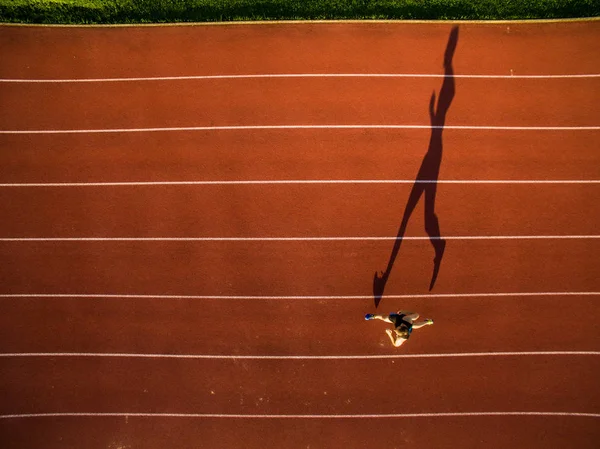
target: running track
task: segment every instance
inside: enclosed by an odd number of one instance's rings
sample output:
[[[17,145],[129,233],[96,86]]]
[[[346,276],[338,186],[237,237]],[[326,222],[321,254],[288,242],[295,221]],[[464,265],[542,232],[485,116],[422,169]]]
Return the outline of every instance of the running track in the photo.
[[[3,448],[242,448],[486,447],[593,448],[600,439],[599,225],[600,169],[600,21],[560,23],[461,24],[454,64],[456,93],[447,115],[436,207],[442,234],[448,242],[436,286],[428,293],[433,251],[425,233],[422,201],[413,215],[379,310],[407,309],[435,319],[435,325],[417,331],[403,348],[390,347],[383,323],[364,322],[362,314],[373,311],[373,272],[384,269],[429,138],[428,97],[442,86],[442,57],[450,29],[448,24],[348,23],[90,28],[0,26],[0,282],[0,439]]]

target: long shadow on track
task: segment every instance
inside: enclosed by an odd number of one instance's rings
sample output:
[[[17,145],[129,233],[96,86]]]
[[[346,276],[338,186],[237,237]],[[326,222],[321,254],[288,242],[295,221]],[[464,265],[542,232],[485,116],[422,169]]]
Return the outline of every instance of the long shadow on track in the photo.
[[[401,245],[410,217],[422,195],[425,194],[425,229],[435,250],[434,266],[429,290],[433,289],[438,275],[443,255],[445,250],[446,242],[441,236],[438,218],[435,212],[435,203],[437,184],[442,157],[442,135],[447,113],[455,94],[455,85],[452,61],[458,40],[458,27],[454,26],[450,33],[444,57],[445,76],[440,92],[436,109],[435,105],[436,95],[433,91],[429,104],[429,111],[431,127],[431,135],[428,148],[410,193],[399,229],[386,270],[379,275],[375,273],[373,283],[373,290],[375,305],[377,307],[382,298],[385,287]]]

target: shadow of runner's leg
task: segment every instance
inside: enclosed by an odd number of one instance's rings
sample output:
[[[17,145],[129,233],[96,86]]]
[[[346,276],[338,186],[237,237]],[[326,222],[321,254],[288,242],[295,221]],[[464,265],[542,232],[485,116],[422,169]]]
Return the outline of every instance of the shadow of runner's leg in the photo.
[[[376,309],[382,297],[385,287],[401,245],[409,219],[417,204],[424,190],[424,185],[417,182],[414,183],[410,193],[399,230],[391,252],[387,267],[385,272],[382,272],[380,276],[375,272],[373,283],[373,290],[375,305]]]

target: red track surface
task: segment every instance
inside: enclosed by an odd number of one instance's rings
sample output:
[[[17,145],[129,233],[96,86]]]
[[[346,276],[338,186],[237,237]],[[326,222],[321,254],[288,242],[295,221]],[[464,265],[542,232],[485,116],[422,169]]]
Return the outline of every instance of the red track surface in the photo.
[[[419,331],[399,350],[389,344],[383,323],[363,322],[362,315],[373,310],[372,273],[385,269],[393,241],[6,241],[10,238],[144,237],[395,237],[412,184],[281,184],[0,187],[0,352],[22,356],[0,356],[0,440],[4,448],[324,447],[593,448],[600,440],[599,355],[530,355],[377,359],[299,359],[84,357],[26,356],[31,353],[100,353],[265,356],[319,356],[560,351],[600,351],[598,238],[449,240],[432,297],[392,298],[396,295],[427,295],[434,251],[427,240],[404,241],[379,309],[385,313],[402,307],[435,319],[435,325]],[[353,24],[292,24],[118,28],[0,27],[0,79],[51,79],[297,73],[394,73],[443,74],[442,61],[450,24],[357,23]],[[184,131],[93,134],[0,134],[0,183],[286,180],[414,180],[428,145],[429,129],[270,130]],[[440,92],[441,78],[312,78],[308,77],[80,83],[0,83],[0,131],[261,125],[429,124],[428,103],[432,91]],[[436,208],[443,236],[598,235],[600,184],[438,184]],[[440,180],[600,180],[599,130],[445,130]],[[456,74],[510,75],[600,74],[600,21],[583,22],[526,24],[462,24],[453,66]],[[447,115],[446,126],[598,126],[600,122],[600,78],[525,79],[456,78],[456,95]],[[406,235],[425,237],[422,201],[412,215]],[[521,296],[483,296],[479,293],[592,292],[588,295]],[[480,415],[491,412],[587,413],[597,416]],[[48,413],[115,413],[121,416],[6,417]],[[245,415],[240,417],[126,416],[135,413]],[[429,416],[332,418],[323,415],[380,415],[384,414],[434,414]],[[191,295],[217,298],[128,298],[123,295]],[[256,415],[315,415],[302,418],[260,418]],[[445,413],[473,413],[468,416],[439,416]],[[46,297],[42,294],[70,294],[74,297]],[[280,296],[323,296],[291,299]]]

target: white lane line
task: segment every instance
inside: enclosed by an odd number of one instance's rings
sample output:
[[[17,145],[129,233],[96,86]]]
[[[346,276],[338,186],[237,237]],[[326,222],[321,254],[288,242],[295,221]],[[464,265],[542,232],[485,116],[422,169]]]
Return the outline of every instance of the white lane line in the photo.
[[[65,79],[0,79],[0,83],[88,83],[121,82],[162,81],[212,80],[260,79],[297,78],[448,78],[471,79],[523,79],[527,80],[556,79],[600,78],[600,74],[567,74],[549,75],[545,74],[533,75],[517,75],[512,73],[503,75],[469,74],[455,74],[451,75],[439,74],[385,73],[309,73],[287,74],[238,74],[171,76],[137,77],[95,78]]]
[[[600,180],[482,180],[415,180],[406,179],[388,180],[384,179],[376,180],[336,180],[324,179],[322,180],[224,180],[202,181],[133,181],[111,182],[65,182],[37,183],[0,183],[0,187],[101,187],[124,186],[174,186],[219,185],[297,185],[308,184],[312,185],[349,184],[543,184],[600,184]]]
[[[372,299],[373,295],[346,295],[330,296],[324,295],[292,296],[238,295],[184,295],[118,294],[59,294],[37,293],[21,293],[17,294],[0,294],[0,298],[42,298],[55,299],[66,298],[89,299],[151,299],[168,300],[172,299],[179,300],[272,300],[337,300]],[[490,298],[513,297],[542,297],[565,296],[600,296],[600,292],[585,292],[511,292],[489,293],[449,293],[386,295],[387,299],[467,298]]]
[[[201,354],[173,354],[139,353],[20,353],[0,353],[0,358],[86,358],[130,358],[153,359],[183,359],[206,360],[362,360],[385,359],[412,359],[435,358],[482,357],[512,357],[535,356],[600,356],[600,351],[528,351],[524,352],[492,352],[417,354],[389,354],[367,355],[247,355]]]
[[[109,133],[156,132],[206,131],[248,131],[271,130],[303,130],[380,129],[386,130],[401,129],[424,129],[483,130],[516,131],[593,131],[600,130],[600,126],[487,126],[453,125],[438,126],[424,125],[366,125],[356,124],[354,125],[247,125],[213,126],[169,127],[131,128],[97,129],[60,129],[32,130],[0,130],[0,134],[76,134]]]
[[[368,237],[370,236],[358,237],[350,236],[346,237],[24,237],[0,238],[0,242],[289,242],[320,241],[394,241],[398,239],[394,236]],[[402,240],[556,240],[575,239],[579,240],[600,239],[600,235],[495,235],[493,236],[445,236],[439,237],[417,236],[402,237]]]
[[[209,418],[256,419],[370,419],[393,418],[436,418],[459,417],[487,417],[510,416],[561,417],[600,418],[600,413],[569,412],[513,411],[511,412],[455,412],[421,413],[381,414],[225,414],[203,413],[138,413],[134,412],[102,413],[85,412],[81,413],[69,412],[12,414],[0,415],[0,419],[43,418],[78,418],[82,417],[107,418],[115,417],[122,418],[198,418],[205,419]]]

